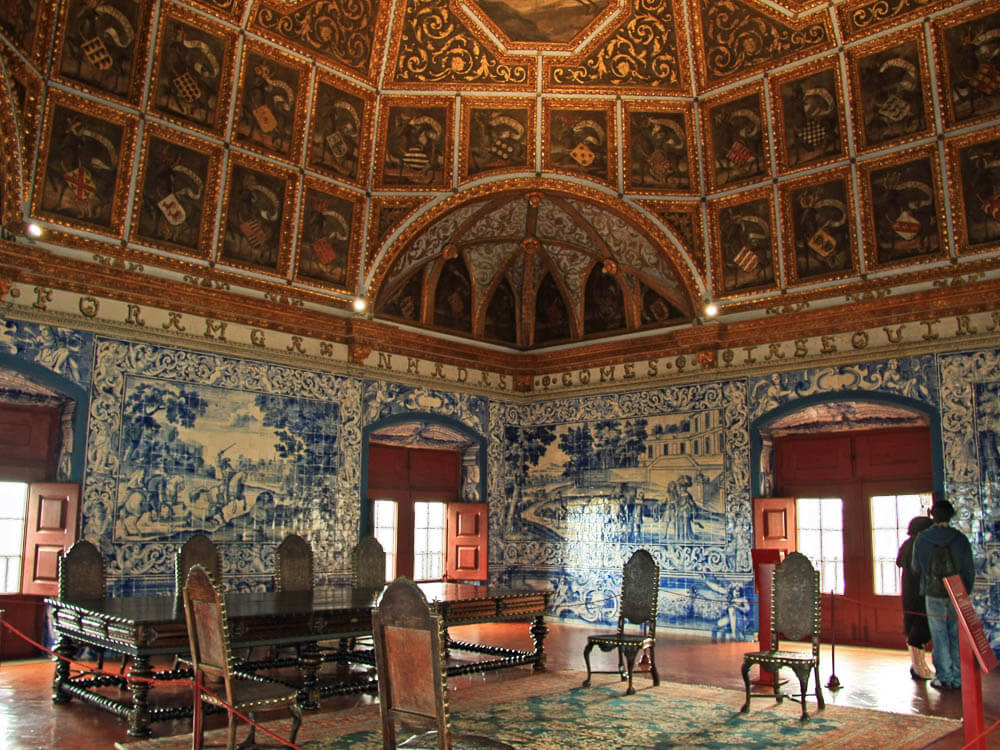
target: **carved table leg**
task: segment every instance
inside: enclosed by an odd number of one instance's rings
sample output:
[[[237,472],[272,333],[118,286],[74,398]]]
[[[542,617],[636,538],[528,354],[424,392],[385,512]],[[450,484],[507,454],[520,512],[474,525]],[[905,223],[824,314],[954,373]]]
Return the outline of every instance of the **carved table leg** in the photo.
[[[537,615],[530,629],[531,636],[535,645],[534,652],[536,660],[533,666],[533,671],[544,671],[546,667],[546,658],[543,643],[549,629],[545,624],[543,615]]]
[[[145,737],[151,734],[149,727],[150,720],[149,701],[149,691],[152,684],[146,680],[152,677],[153,673],[149,656],[136,656],[130,674],[130,678],[138,678],[129,681],[132,695],[132,709],[129,713],[129,724],[128,735],[136,737]]]
[[[52,701],[56,704],[64,704],[70,702],[70,696],[60,690],[61,685],[69,680],[70,672],[69,659],[75,654],[75,648],[70,638],[65,635],[60,635],[55,651],[61,658],[56,659],[55,663],[52,690]]]
[[[315,710],[319,708],[318,700],[319,695],[318,682],[318,670],[323,662],[323,657],[316,643],[311,642],[302,646],[299,653],[299,666],[303,675],[303,687],[299,703],[304,710]]]

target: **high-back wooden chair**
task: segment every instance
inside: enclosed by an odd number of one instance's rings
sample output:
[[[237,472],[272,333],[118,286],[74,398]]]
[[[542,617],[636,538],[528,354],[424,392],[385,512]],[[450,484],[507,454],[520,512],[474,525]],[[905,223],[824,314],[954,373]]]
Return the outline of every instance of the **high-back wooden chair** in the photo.
[[[452,733],[448,713],[446,656],[443,623],[441,616],[431,609],[421,591],[410,579],[400,577],[388,586],[372,616],[384,750],[394,750],[398,747],[449,750],[453,748],[512,750],[511,746],[488,737]],[[413,736],[397,746],[396,720],[430,730]]]
[[[255,741],[255,722],[258,713],[287,707],[293,717],[289,742],[294,743],[301,721],[301,710],[297,703],[298,689],[284,684],[268,681],[259,677],[235,673],[231,651],[230,636],[223,595],[204,567],[196,563],[190,569],[183,591],[184,607],[195,679],[194,696],[195,706],[192,745],[195,750],[199,750],[204,742],[201,702],[224,707],[228,703],[228,749],[232,750],[235,746],[237,716],[234,710],[249,716],[251,722],[249,733],[241,746],[252,746]],[[202,691],[202,686],[211,692]]]
[[[210,538],[204,534],[198,533],[193,535],[181,546],[176,555],[175,562],[175,590],[179,595],[185,584],[189,570],[193,565],[198,564],[208,571],[216,585],[222,585],[222,563],[221,556],[217,548]]]
[[[78,540],[58,558],[58,597],[63,600],[98,600],[106,597],[106,563],[100,550],[92,543],[86,540]],[[103,669],[105,654],[105,649],[96,649],[96,669]],[[125,670],[128,660],[128,655],[122,655],[121,672]]]
[[[628,680],[626,695],[634,694],[633,679],[634,666],[637,655],[645,651],[648,655],[653,686],[659,685],[659,677],[655,662],[655,636],[658,611],[659,568],[648,551],[641,549],[634,552],[623,567],[621,597],[617,632],[590,635],[583,653],[588,675],[582,686],[589,686],[592,673],[613,673],[609,671],[591,671],[590,654],[595,645],[603,652],[618,651],[618,673],[623,681]]]
[[[275,558],[275,586],[277,591],[291,592],[298,591],[311,591],[314,587],[314,567],[312,550],[308,541],[295,534],[288,534],[277,548]]]
[[[380,591],[385,585],[386,556],[383,548],[374,536],[368,536],[361,539],[352,552],[352,584],[355,588],[374,591]]]
[[[741,711],[748,712],[751,698],[773,697],[779,704],[785,696],[801,704],[801,722],[809,719],[805,701],[808,695],[815,695],[818,709],[826,707],[819,679],[819,656],[821,609],[819,575],[807,557],[798,552],[791,552],[773,571],[770,646],[768,650],[745,653],[741,670],[746,692],[746,699]],[[749,671],[754,664],[773,674],[774,694],[751,694]],[[800,697],[782,695],[778,673],[781,667],[789,667],[794,671],[799,681]],[[782,649],[781,638],[791,641],[810,640],[811,649]],[[815,675],[815,693],[807,693],[810,671]]]
[[[441,616],[431,612],[425,597],[413,582],[405,578],[397,578],[386,590],[379,605],[372,615],[380,709],[382,720],[383,748],[394,750],[397,746],[395,720],[401,720],[421,724],[436,732],[437,747],[444,749],[452,747],[448,717],[444,641]]]

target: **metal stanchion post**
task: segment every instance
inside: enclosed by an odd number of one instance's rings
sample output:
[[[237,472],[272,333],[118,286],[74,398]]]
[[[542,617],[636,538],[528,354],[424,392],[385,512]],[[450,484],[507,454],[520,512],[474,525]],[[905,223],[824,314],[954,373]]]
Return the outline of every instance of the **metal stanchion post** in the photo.
[[[841,689],[841,684],[836,674],[835,665],[835,630],[836,632],[834,613],[834,591],[831,589],[830,620],[831,646],[831,675],[826,686],[829,689],[835,691]]]

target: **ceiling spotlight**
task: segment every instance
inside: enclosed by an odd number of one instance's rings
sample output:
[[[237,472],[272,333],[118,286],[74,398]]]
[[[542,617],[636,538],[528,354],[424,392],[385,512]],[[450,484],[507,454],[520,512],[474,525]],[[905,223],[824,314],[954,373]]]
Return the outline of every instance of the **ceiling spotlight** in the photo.
[[[36,238],[41,237],[43,231],[40,225],[34,222],[28,222],[26,226],[26,231],[29,236]]]
[[[718,306],[714,302],[710,302],[705,305],[704,312],[706,316],[710,318],[714,317],[718,314],[719,310]]]
[[[360,313],[364,312],[367,308],[367,300],[363,297],[356,297],[353,301],[353,308],[355,312]]]

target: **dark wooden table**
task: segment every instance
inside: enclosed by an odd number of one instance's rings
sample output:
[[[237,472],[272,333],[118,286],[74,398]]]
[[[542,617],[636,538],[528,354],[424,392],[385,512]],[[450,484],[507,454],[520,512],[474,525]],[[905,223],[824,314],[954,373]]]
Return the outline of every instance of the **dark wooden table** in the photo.
[[[190,716],[191,706],[150,706],[149,693],[153,681],[183,678],[184,674],[173,670],[153,671],[151,657],[186,653],[189,647],[182,601],[168,596],[146,597],[111,597],[99,600],[46,600],[59,654],[71,659],[82,644],[132,656],[131,679],[107,674],[71,674],[67,660],[56,660],[52,699],[54,703],[64,703],[74,697],[129,720],[129,735],[148,736],[150,722]],[[228,593],[225,598],[233,651],[261,646],[298,646],[296,662],[302,673],[301,703],[307,708],[315,708],[317,698],[338,693],[372,691],[375,681],[319,684],[318,671],[325,657],[316,642],[370,635],[372,610],[379,594],[343,586],[304,592]],[[537,671],[545,668],[543,642],[548,629],[544,623],[550,592],[506,589],[465,584],[421,584],[421,589],[442,614],[446,626],[505,621],[528,621],[534,650],[523,651],[488,645],[447,640],[448,648],[479,653],[489,658],[455,664],[448,673],[455,674],[532,664]],[[129,695],[114,699],[98,689],[111,686],[129,689]],[[274,666],[267,662],[255,662],[255,667]]]

